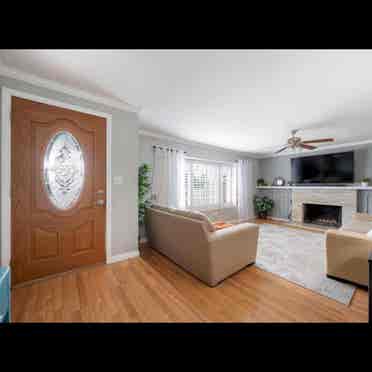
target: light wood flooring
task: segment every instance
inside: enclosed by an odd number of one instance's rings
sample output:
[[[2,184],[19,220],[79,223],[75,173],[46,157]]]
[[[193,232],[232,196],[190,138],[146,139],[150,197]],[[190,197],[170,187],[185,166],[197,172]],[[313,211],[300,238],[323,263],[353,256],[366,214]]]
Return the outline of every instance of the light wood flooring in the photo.
[[[142,248],[140,257],[117,263],[84,268],[12,289],[12,317],[14,322],[367,322],[368,294],[364,289],[357,289],[350,306],[344,305],[312,291],[301,287],[277,276],[252,266],[246,268],[229,278],[214,288],[210,288],[152,249]]]

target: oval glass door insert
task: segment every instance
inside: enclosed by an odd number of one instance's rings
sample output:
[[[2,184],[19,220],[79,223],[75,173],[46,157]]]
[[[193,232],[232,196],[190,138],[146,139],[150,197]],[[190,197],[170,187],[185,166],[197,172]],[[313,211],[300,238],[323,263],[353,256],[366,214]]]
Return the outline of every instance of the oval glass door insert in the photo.
[[[61,131],[54,135],[47,147],[44,160],[44,181],[48,197],[56,208],[63,210],[70,209],[78,199],[82,191],[84,182],[85,170],[85,165],[83,153],[80,145],[76,138],[70,133],[66,131]]]

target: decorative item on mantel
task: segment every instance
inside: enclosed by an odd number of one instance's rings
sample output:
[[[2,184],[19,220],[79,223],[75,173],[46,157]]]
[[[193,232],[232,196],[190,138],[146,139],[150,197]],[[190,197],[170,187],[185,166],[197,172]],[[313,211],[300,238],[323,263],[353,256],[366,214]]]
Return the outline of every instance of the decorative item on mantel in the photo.
[[[263,178],[259,178],[258,180],[257,178],[257,185],[258,187],[262,186],[266,186],[268,185],[264,179]]]
[[[273,181],[272,186],[285,186],[286,181],[285,180],[284,178],[280,177],[276,177]]]
[[[268,212],[271,211],[274,205],[274,201],[271,199],[265,196],[261,197],[256,195],[254,198],[254,203],[256,212],[259,218],[264,219],[268,218],[267,217]]]
[[[361,186],[364,187],[368,187],[371,181],[371,179],[369,178],[363,178],[361,182]]]

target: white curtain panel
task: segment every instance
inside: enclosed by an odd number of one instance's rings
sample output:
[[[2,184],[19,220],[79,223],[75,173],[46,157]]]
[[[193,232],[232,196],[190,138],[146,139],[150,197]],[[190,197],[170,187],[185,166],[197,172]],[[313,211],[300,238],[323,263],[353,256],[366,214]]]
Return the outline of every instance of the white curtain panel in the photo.
[[[154,147],[154,161],[152,187],[152,200],[158,204],[175,208],[185,208],[184,176],[184,152],[173,149]]]
[[[239,220],[245,220],[254,217],[254,212],[253,199],[256,187],[255,186],[255,160],[251,159],[238,160],[237,184],[238,192],[238,204]]]

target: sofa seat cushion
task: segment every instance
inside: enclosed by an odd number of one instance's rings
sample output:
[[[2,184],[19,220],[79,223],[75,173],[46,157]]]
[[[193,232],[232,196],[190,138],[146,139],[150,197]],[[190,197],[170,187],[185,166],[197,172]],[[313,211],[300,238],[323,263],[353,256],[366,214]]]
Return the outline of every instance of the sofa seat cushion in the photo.
[[[343,226],[340,230],[350,231],[363,234],[367,234],[371,229],[372,231],[372,222],[368,221],[353,221],[349,224],[347,224]]]

